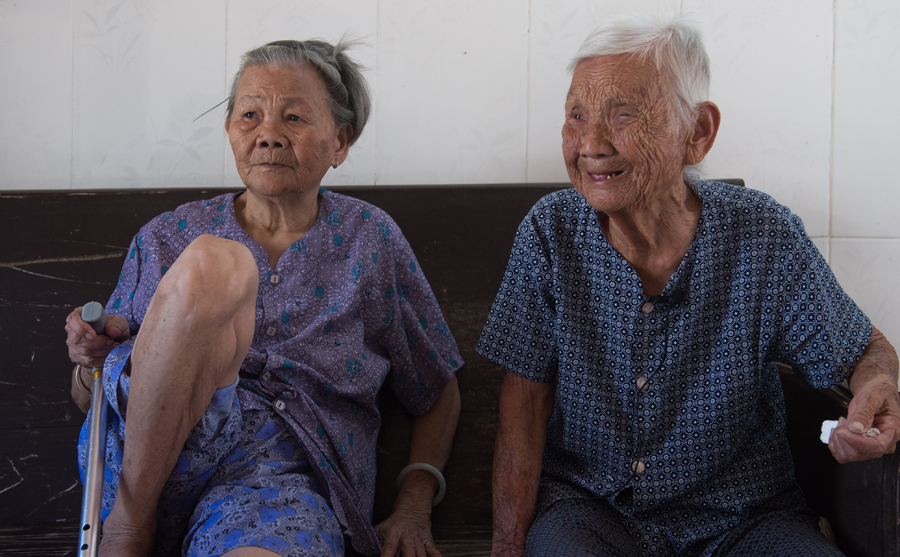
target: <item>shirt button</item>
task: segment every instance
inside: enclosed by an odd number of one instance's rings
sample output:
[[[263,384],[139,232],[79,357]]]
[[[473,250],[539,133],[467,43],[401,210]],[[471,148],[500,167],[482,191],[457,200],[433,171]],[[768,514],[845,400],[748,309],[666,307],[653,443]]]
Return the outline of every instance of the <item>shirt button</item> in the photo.
[[[274,326],[270,326],[267,330],[266,333],[270,336],[274,336],[277,334],[277,330]]]
[[[283,400],[279,400],[275,402],[274,407],[280,411],[283,411],[285,408],[285,403]]]
[[[650,302],[645,302],[641,307],[641,309],[642,313],[647,314],[651,313],[654,309],[654,305]]]
[[[282,282],[282,277],[279,275],[275,274],[271,274],[269,277],[269,281],[274,285],[276,285]]]
[[[271,375],[271,373],[269,372],[265,372],[261,377],[261,378],[263,381],[267,381],[270,379]]]
[[[649,378],[642,376],[637,378],[636,383],[638,390],[645,391],[649,389]]]
[[[632,463],[632,470],[635,474],[640,475],[645,472],[645,465],[642,460],[637,460]]]

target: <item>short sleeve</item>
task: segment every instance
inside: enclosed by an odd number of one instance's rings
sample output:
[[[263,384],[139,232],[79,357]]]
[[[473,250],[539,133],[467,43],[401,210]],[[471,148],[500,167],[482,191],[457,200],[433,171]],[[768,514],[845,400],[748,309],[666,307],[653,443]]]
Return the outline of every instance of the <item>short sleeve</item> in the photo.
[[[847,379],[867,346],[872,331],[869,319],[843,290],[825,260],[807,235],[799,217],[790,213],[788,231],[793,237],[793,247],[785,251],[780,263],[778,304],[781,312],[773,345],[772,359],[789,365],[809,384],[818,388],[826,388]]]
[[[533,209],[518,228],[507,269],[476,348],[478,353],[524,378],[540,382],[550,382],[557,374],[558,359],[557,348],[554,338],[556,311],[553,279],[553,258],[552,241],[545,232],[549,225],[542,228],[538,211]]]
[[[405,409],[413,415],[420,415],[429,409],[464,362],[431,289],[411,248],[393,221],[385,215],[384,226],[379,227],[385,236],[386,276],[378,296],[389,302],[387,311],[376,315],[386,328],[382,338],[383,350],[390,358],[391,368],[385,381]]]
[[[105,312],[110,315],[116,315],[124,317],[128,322],[132,337],[137,334],[144,312],[135,312],[135,296],[140,297],[137,292],[142,264],[145,254],[142,248],[143,235],[140,233],[132,239],[115,288],[106,305]]]

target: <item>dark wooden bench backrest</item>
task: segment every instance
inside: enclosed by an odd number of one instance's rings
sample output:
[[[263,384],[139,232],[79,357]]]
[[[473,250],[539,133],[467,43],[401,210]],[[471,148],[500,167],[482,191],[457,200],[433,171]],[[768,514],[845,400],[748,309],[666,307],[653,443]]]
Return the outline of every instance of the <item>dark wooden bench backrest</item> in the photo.
[[[69,399],[70,364],[65,350],[64,318],[74,307],[92,299],[105,302],[114,286],[129,242],[140,226],[153,217],[185,202],[235,190],[188,190],[128,191],[84,192],[9,192],[0,194],[0,238],[0,274],[2,314],[0,332],[4,352],[0,357],[0,433],[4,442],[0,464],[0,500],[0,524],[77,520],[81,494],[75,462],[75,443],[83,416]],[[475,353],[474,348],[506,266],[515,231],[525,214],[539,198],[567,184],[536,186],[394,187],[333,188],[377,205],[393,216],[415,251],[467,363],[459,375],[463,411],[452,456],[446,470],[448,492],[444,503],[435,509],[435,524],[490,524],[490,476],[492,448],[497,422],[497,400],[504,371]],[[381,403],[384,420],[379,446],[379,467],[375,519],[390,513],[396,475],[405,463],[410,420],[388,394]]]

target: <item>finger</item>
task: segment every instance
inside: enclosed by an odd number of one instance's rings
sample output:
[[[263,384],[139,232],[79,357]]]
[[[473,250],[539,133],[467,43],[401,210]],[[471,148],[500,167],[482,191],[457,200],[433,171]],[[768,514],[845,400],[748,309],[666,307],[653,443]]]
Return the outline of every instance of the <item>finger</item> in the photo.
[[[94,350],[99,351],[108,350],[118,342],[114,339],[104,335],[91,338],[77,332],[72,332],[67,338],[67,344],[70,348],[79,347],[85,350]]]
[[[864,433],[882,416],[887,415],[896,417],[900,416],[900,402],[893,382],[874,382],[868,384],[853,397],[848,408],[848,418],[850,430],[859,433]]]
[[[442,557],[441,552],[437,549],[435,544],[432,539],[429,539],[424,543],[427,557]]]
[[[130,329],[126,319],[124,317],[115,315],[109,315],[105,330],[106,335],[120,342],[126,340],[130,337]]]
[[[93,339],[87,339],[77,333],[71,333],[67,339],[67,344],[69,352],[69,358],[74,362],[85,366],[98,367],[102,366],[106,358],[111,351],[118,343],[106,336],[97,337]]]
[[[883,402],[883,398],[872,392],[867,391],[857,395],[852,399],[848,409],[848,413],[847,420],[850,431],[859,434],[865,433],[872,425],[875,416]]]
[[[76,307],[71,313],[66,316],[66,321],[67,325],[70,321],[72,321],[75,316],[80,314],[82,308],[80,307]]]
[[[873,428],[874,427],[878,429],[881,433],[875,439],[883,440],[885,445],[885,454],[894,453],[897,443],[900,438],[900,417],[892,414],[882,414],[875,417]]]
[[[103,367],[106,358],[106,354],[86,353],[70,353],[70,359],[75,363],[89,368],[98,367]]]
[[[73,334],[89,339],[93,339],[98,336],[92,327],[82,320],[80,316],[80,312],[74,312],[67,317],[65,329],[68,333]]]
[[[386,536],[382,535],[384,542],[382,546],[381,557],[394,557],[398,550],[398,542],[397,537],[393,531],[388,531]]]
[[[79,316],[70,314],[66,319],[65,329],[69,335],[76,334],[82,336],[87,332],[83,326],[83,322]]]
[[[423,549],[418,542],[417,537],[413,531],[407,531],[404,536],[401,537],[401,549],[403,557],[425,557],[423,552],[420,556],[419,550]]]
[[[829,444],[829,448],[837,460],[842,463],[859,461],[879,457],[889,451],[890,447],[891,435],[881,434],[875,437],[865,437],[848,429],[845,424],[834,431]]]

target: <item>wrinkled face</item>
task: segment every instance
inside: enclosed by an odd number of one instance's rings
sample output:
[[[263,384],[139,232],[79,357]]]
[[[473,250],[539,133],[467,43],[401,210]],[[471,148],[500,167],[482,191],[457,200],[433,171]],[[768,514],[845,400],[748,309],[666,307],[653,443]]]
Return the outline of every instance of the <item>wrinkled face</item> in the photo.
[[[330,166],[342,163],[348,150],[349,128],[336,129],[328,103],[328,96],[323,81],[315,70],[308,66],[297,68],[270,66],[246,68],[237,87],[233,113],[225,125],[234,154],[238,171],[243,181],[251,191],[265,195],[280,195],[286,193],[302,193],[317,190],[322,178]]]
[[[644,63],[628,55],[614,55],[594,58],[579,63],[574,72],[566,103],[566,115],[562,133],[564,158],[571,181],[594,209],[607,213],[633,210],[682,186],[687,135],[679,130],[674,104],[674,97],[651,63]]]

